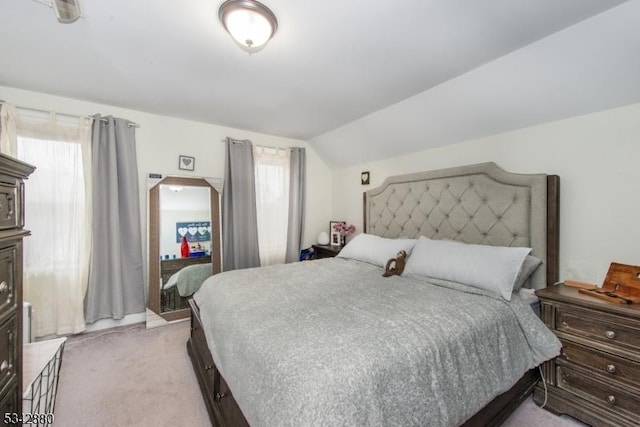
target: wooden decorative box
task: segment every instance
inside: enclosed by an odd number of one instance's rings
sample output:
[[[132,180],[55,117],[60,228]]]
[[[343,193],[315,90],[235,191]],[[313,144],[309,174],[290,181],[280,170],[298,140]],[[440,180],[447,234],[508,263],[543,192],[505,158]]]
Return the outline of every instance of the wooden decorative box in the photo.
[[[611,263],[610,267],[601,288],[583,289],[579,289],[579,292],[609,301],[622,304],[640,303],[640,266],[634,266],[616,263]]]

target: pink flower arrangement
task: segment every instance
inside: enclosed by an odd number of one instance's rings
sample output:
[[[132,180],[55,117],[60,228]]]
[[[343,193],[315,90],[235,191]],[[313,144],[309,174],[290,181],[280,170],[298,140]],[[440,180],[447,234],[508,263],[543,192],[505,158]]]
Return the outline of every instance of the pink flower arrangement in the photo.
[[[355,226],[351,224],[347,224],[343,222],[339,222],[333,225],[333,227],[335,231],[339,233],[341,237],[345,237],[350,235],[355,232]]]

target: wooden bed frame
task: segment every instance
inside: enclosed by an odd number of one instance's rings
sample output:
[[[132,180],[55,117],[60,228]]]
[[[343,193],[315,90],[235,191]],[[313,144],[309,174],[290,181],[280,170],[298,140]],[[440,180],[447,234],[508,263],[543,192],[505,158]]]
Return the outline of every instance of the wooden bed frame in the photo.
[[[191,309],[191,334],[187,344],[187,350],[192,362],[212,424],[221,427],[227,426],[234,427],[249,426],[224,379],[218,370],[208,348],[197,304],[191,298],[190,303]],[[498,396],[462,425],[467,427],[484,426],[500,426],[532,392],[539,378],[538,369],[532,369],[525,374],[510,390]],[[546,286],[552,285],[558,281],[559,221],[559,177],[554,175],[547,175],[546,236]]]

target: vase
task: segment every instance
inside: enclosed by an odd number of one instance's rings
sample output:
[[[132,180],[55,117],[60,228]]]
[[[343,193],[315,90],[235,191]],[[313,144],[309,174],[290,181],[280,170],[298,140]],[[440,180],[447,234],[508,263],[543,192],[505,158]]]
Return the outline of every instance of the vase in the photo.
[[[190,249],[186,236],[183,236],[182,238],[181,249],[181,256],[184,258],[188,258],[190,254]]]

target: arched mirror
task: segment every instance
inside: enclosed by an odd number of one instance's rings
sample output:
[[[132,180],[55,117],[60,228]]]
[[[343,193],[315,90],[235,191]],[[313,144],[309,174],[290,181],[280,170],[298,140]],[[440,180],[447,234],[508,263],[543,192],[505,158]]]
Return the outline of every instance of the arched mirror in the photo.
[[[175,320],[188,317],[190,312],[188,301],[206,278],[221,271],[219,193],[207,180],[200,178],[166,177],[149,189],[149,309],[167,321]]]

